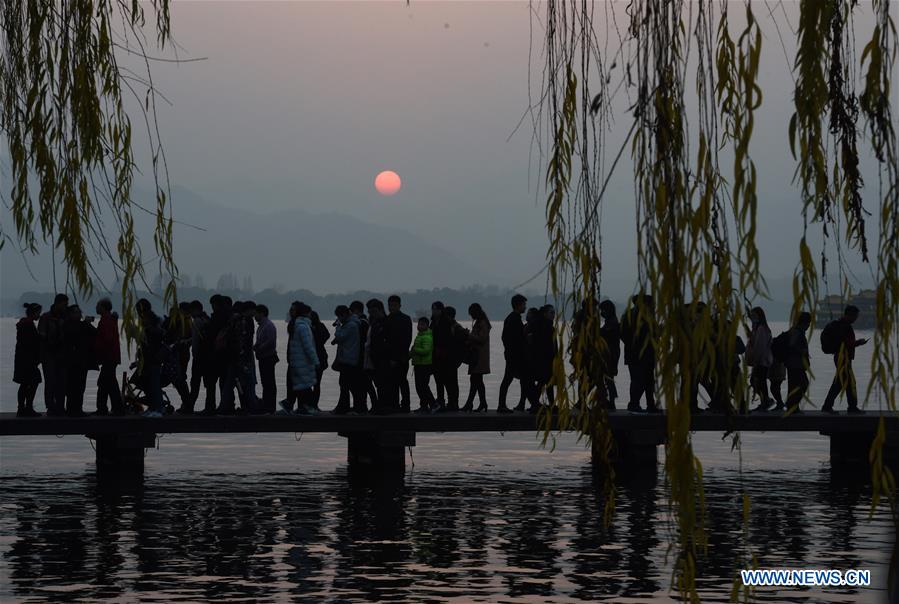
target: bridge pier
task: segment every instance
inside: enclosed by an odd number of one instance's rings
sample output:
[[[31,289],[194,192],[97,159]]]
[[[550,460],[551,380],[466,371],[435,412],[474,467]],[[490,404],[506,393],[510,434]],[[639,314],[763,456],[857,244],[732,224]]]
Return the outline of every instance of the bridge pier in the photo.
[[[152,433],[141,433],[106,434],[100,435],[88,435],[95,443],[97,477],[101,481],[142,481],[144,469],[144,449],[156,447],[156,435]]]
[[[616,471],[620,470],[630,474],[636,473],[655,474],[657,467],[657,446],[664,444],[664,432],[660,430],[632,430],[628,431],[613,431],[612,435],[614,442],[610,455],[610,459]],[[591,451],[593,465],[598,468],[600,464],[601,454],[594,445]]]
[[[406,447],[416,446],[416,433],[408,431],[378,431],[376,432],[340,432],[339,435],[347,438],[347,460],[350,470],[358,470],[392,472],[404,473]]]
[[[831,466],[864,465],[869,464],[869,454],[873,439],[873,435],[866,432],[820,432],[830,437],[830,458]],[[899,432],[887,431],[883,452],[884,463],[894,471],[899,470]]]

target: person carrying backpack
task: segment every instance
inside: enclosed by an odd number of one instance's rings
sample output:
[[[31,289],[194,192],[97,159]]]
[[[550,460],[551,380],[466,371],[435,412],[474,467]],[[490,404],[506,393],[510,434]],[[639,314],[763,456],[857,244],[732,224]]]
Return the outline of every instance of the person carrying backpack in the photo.
[[[856,348],[866,343],[867,339],[856,339],[852,325],[857,319],[859,315],[859,310],[855,305],[850,305],[845,308],[843,316],[838,320],[830,322],[821,333],[821,341],[822,349],[825,353],[833,355],[835,367],[835,376],[822,408],[825,413],[836,413],[833,407],[837,396],[845,392],[848,406],[847,412],[851,414],[858,414],[865,413],[858,406],[856,382],[852,366]]]

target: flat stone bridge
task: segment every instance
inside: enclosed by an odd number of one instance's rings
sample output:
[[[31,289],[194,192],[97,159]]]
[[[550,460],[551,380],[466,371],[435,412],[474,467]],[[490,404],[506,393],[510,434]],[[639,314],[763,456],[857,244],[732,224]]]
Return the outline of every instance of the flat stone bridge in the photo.
[[[39,435],[83,435],[95,441],[98,474],[143,474],[144,449],[155,447],[157,434],[212,434],[277,432],[300,433],[335,433],[347,439],[349,467],[403,472],[405,464],[405,449],[415,445],[418,432],[536,432],[539,428],[539,417],[524,413],[499,414],[492,411],[485,413],[402,414],[382,415],[334,415],[326,412],[314,416],[296,415],[230,416],[174,415],[157,418],[134,416],[16,418],[14,413],[0,413],[0,437],[21,437]],[[830,437],[830,454],[832,464],[866,464],[871,443],[882,419],[887,433],[887,446],[883,457],[892,467],[899,467],[899,413],[870,411],[863,415],[831,414],[808,412],[786,416],[775,413],[736,415],[704,413],[692,416],[690,429],[697,431],[817,432]],[[657,447],[666,443],[666,416],[662,414],[638,414],[614,410],[607,415],[616,442],[612,457],[615,463],[655,471]],[[553,419],[553,429],[558,430],[558,422]]]

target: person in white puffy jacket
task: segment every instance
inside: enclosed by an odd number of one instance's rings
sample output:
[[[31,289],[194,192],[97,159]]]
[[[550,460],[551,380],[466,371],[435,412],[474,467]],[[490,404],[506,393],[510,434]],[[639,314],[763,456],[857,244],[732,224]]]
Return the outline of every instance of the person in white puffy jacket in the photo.
[[[291,314],[296,316],[293,334],[289,341],[287,353],[291,387],[296,394],[297,406],[297,413],[308,414],[314,413],[313,396],[313,389],[316,383],[316,368],[319,364],[310,322],[311,307],[301,302],[296,302],[292,305]],[[282,401],[281,406],[285,413],[292,413],[290,402]]]
[[[747,364],[752,368],[750,383],[753,389],[760,399],[760,404],[754,411],[767,411],[772,405],[767,385],[769,368],[773,365],[774,359],[772,348],[772,334],[767,322],[764,310],[758,306],[750,310],[751,329],[745,357]]]

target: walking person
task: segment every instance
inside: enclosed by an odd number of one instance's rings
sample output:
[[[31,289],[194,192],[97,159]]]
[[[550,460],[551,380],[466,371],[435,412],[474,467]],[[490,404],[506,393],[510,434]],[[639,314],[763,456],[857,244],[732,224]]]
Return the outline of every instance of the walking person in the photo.
[[[277,389],[275,378],[275,368],[279,360],[277,353],[277,330],[269,317],[269,308],[264,305],[257,305],[255,311],[255,319],[257,324],[255,344],[253,348],[259,367],[259,372],[262,389],[262,397],[259,411],[262,413],[271,414],[276,412]]]
[[[782,385],[786,378],[786,369],[784,363],[775,357],[768,371],[769,390],[774,403],[773,411],[782,412],[785,408],[785,403],[782,394]]]
[[[138,364],[140,368],[142,385],[147,401],[147,410],[142,414],[146,417],[157,418],[162,416],[163,406],[161,379],[163,358],[164,334],[159,317],[153,312],[151,303],[146,299],[141,298],[136,304],[135,309],[141,328],[140,338],[138,344]]]
[[[65,410],[68,417],[85,417],[90,415],[83,410],[84,395],[89,370],[96,368],[93,358],[93,345],[96,329],[92,326],[93,316],[84,320],[81,308],[77,304],[69,306],[66,321],[64,325],[64,338],[66,361],[66,374],[65,378],[66,390]]]
[[[438,369],[438,365],[440,360],[447,356],[448,337],[449,333],[445,328],[443,312],[446,306],[440,301],[434,301],[431,306],[431,313],[430,326],[433,342],[432,367],[435,384],[435,410],[445,408],[445,390],[442,378]]]
[[[416,412],[427,413],[435,410],[436,402],[430,387],[430,379],[433,372],[433,336],[430,326],[430,320],[426,317],[420,317],[417,323],[417,333],[410,353],[413,369],[416,392],[419,399],[419,407]]]
[[[618,373],[618,366],[621,352],[620,347],[621,330],[614,303],[609,300],[605,300],[599,304],[599,315],[604,320],[599,332],[603,342],[600,354],[600,390],[608,409],[615,410],[615,401],[618,395],[615,379]]]
[[[319,404],[321,396],[321,386],[323,375],[328,365],[329,359],[326,345],[331,336],[330,332],[322,322],[317,312],[313,311],[310,313],[311,325],[317,353],[319,364],[317,368],[316,381],[312,398],[312,406],[315,411],[320,411]]]
[[[237,352],[235,373],[242,413],[251,414],[260,414],[260,402],[256,394],[256,360],[254,347],[256,304],[252,301],[245,301],[241,303],[239,315],[236,321],[237,333]]]
[[[801,312],[793,326],[788,332],[787,347],[784,363],[787,374],[788,393],[786,404],[787,410],[796,413],[802,412],[799,406],[809,388],[809,381],[807,373],[810,361],[808,343],[806,334],[811,324],[811,314],[807,312]]]
[[[389,361],[392,387],[396,388],[396,396],[401,411],[408,413],[411,407],[408,378],[409,364],[409,352],[413,337],[413,328],[411,318],[401,311],[401,297],[395,294],[388,297],[388,314],[385,320],[388,341]]]
[[[355,314],[359,321],[360,337],[360,364],[361,370],[359,374],[360,381],[357,387],[362,393],[363,397],[367,397],[370,402],[370,408],[374,411],[378,402],[378,394],[375,387],[374,372],[374,368],[370,354],[370,329],[371,325],[369,320],[364,313],[365,309],[365,305],[360,301],[352,301],[349,307],[351,312]]]
[[[517,380],[521,383],[522,394],[526,397],[531,392],[528,386],[527,365],[527,344],[524,326],[521,319],[527,305],[527,298],[520,294],[515,294],[511,300],[512,310],[503,322],[502,340],[504,348],[505,368],[499,391],[498,413],[509,413],[513,411],[507,407],[506,401],[509,388],[513,380]]]
[[[644,294],[632,297],[630,306],[623,316],[621,323],[621,339],[624,346],[624,358],[630,374],[630,398],[627,409],[632,412],[641,412],[640,400],[645,396],[648,413],[659,413],[654,394],[655,378],[655,354],[652,338],[651,323],[654,319],[654,306],[652,296]]]
[[[97,302],[96,309],[99,319],[93,343],[93,351],[100,368],[97,383],[97,409],[96,414],[101,416],[109,414],[110,410],[107,404],[111,404],[112,415],[124,415],[125,411],[121,390],[117,377],[117,368],[121,361],[121,355],[118,325],[118,315],[112,311],[112,303],[109,298],[103,298]]]
[[[204,366],[203,377],[203,382],[205,390],[205,401],[202,415],[215,415],[217,411],[216,390],[219,386],[223,377],[222,358],[222,353],[219,349],[219,335],[226,327],[227,319],[225,297],[215,293],[209,299],[211,314],[206,321],[202,319],[196,325],[200,329],[199,342],[202,351],[201,358]],[[192,389],[192,400],[196,401],[198,397],[198,385],[196,389]]]
[[[34,400],[37,389],[42,380],[39,368],[41,341],[35,322],[40,318],[42,307],[35,303],[24,303],[25,315],[16,325],[16,343],[15,347],[13,381],[19,385],[17,393],[17,417],[40,417],[40,413],[34,410]]]
[[[291,387],[294,392],[297,406],[297,413],[304,414],[314,414],[314,408],[312,404],[319,360],[315,348],[315,342],[311,326],[311,307],[301,302],[294,302],[291,313],[295,318],[293,332],[290,338],[287,353]],[[288,414],[292,413],[292,407],[288,401],[282,401],[282,412]]]
[[[195,300],[190,303],[191,329],[191,374],[189,387],[190,391],[190,404],[188,408],[188,413],[193,413],[198,399],[201,382],[205,390],[206,398],[204,408],[204,413],[208,412],[212,413],[215,409],[215,393],[216,379],[212,361],[213,349],[213,343],[207,336],[207,329],[210,319],[199,300]]]
[[[445,390],[446,405],[441,409],[450,412],[458,412],[460,393],[458,377],[458,370],[466,359],[468,348],[468,332],[456,321],[456,308],[447,305],[442,312],[441,325],[443,330],[441,338],[442,356],[434,362],[435,369],[440,376]]]
[[[771,406],[767,385],[768,381],[768,371],[774,361],[772,350],[772,343],[773,337],[763,309],[758,306],[750,310],[749,315],[751,326],[745,357],[746,362],[752,369],[750,381],[754,391],[759,397],[760,401],[759,406],[753,411],[758,412],[768,411]]]
[[[65,377],[66,373],[64,340],[63,331],[68,305],[68,297],[64,294],[57,294],[49,311],[43,314],[38,321],[37,330],[40,337],[40,357],[43,374],[44,394],[44,400],[48,416],[60,416],[65,414],[65,404],[66,390]]]
[[[835,399],[845,392],[847,400],[847,413],[854,414],[861,414],[865,412],[858,407],[856,383],[852,362],[855,357],[855,349],[867,343],[867,339],[856,339],[852,324],[858,319],[860,309],[852,304],[845,308],[843,316],[839,319],[828,324],[822,332],[821,337],[822,348],[825,353],[834,355],[835,373],[834,379],[822,407],[822,411],[829,413],[836,413],[834,406]]]
[[[187,379],[187,372],[190,361],[190,349],[192,341],[192,334],[189,304],[182,303],[171,308],[169,315],[162,320],[162,326],[164,337],[162,383],[170,382],[175,388],[179,395],[181,403],[177,412],[181,414],[191,414],[193,403]]]
[[[535,393],[538,400],[545,391],[549,406],[553,406],[555,401],[554,388],[551,384],[553,375],[555,358],[557,354],[557,349],[554,330],[555,308],[547,304],[540,308],[536,317],[532,335],[532,343],[534,350],[535,363],[534,368]]]
[[[514,410],[518,412],[524,412],[529,391],[533,391],[535,397],[538,402],[540,392],[537,385],[538,370],[540,363],[535,335],[538,330],[538,324],[541,319],[539,309],[535,307],[526,309],[524,325],[526,357],[523,386],[526,380],[527,388],[521,387],[519,401]]]
[[[366,305],[370,321],[368,342],[366,347],[367,351],[367,366],[371,368],[372,375],[377,392],[377,404],[373,405],[374,412],[380,414],[389,414],[398,411],[399,401],[398,392],[398,385],[392,366],[387,317],[383,303],[377,299],[370,299]]]
[[[350,400],[352,396],[352,410],[356,413],[363,413],[367,412],[365,391],[361,387],[362,383],[361,334],[359,317],[345,305],[340,305],[335,308],[336,320],[333,325],[335,329],[334,338],[332,343],[338,345],[333,369],[339,373],[339,396],[337,405],[333,411],[337,415],[351,412]]]
[[[462,411],[471,412],[473,408],[473,402],[476,394],[479,400],[478,412],[486,412],[488,408],[486,400],[486,391],[484,381],[484,375],[490,374],[490,335],[491,325],[487,316],[480,304],[474,303],[469,306],[468,312],[473,322],[468,336],[469,354],[469,366],[468,371],[470,383],[470,387],[467,399]]]
[[[288,409],[292,409],[296,401],[296,393],[292,386],[292,371],[288,360],[286,376],[286,394],[284,399],[277,404],[284,410],[286,404]],[[295,328],[297,316],[296,312],[299,302],[295,301],[289,306],[286,329],[288,335],[287,346],[287,350],[290,351]]]
[[[234,384],[235,376],[233,375],[232,362],[233,347],[232,342],[232,316],[234,311],[232,299],[227,296],[219,296],[213,308],[213,312],[209,326],[209,336],[213,343],[213,368],[219,388],[219,403],[217,408],[211,413],[234,414]]]

